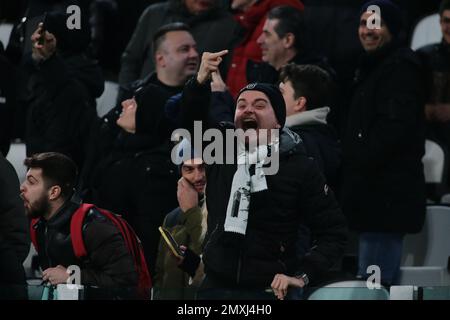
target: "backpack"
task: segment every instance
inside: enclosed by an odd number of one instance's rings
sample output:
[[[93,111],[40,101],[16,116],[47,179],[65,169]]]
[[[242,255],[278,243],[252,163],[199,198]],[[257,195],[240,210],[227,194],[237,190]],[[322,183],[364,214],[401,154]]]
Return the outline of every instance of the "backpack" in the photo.
[[[82,232],[84,219],[91,209],[95,209],[112,222],[118,228],[124,239],[126,245],[132,256],[138,275],[138,293],[141,298],[148,299],[150,296],[150,291],[152,287],[151,278],[147,266],[142,245],[139,239],[132,228],[122,217],[104,209],[98,208],[92,204],[83,203],[72,215],[70,229],[72,244],[75,256],[79,259],[88,256],[88,254],[83,239]],[[30,234],[32,242],[36,250],[38,251],[37,239],[35,225],[40,218],[36,218],[31,220],[30,230]]]

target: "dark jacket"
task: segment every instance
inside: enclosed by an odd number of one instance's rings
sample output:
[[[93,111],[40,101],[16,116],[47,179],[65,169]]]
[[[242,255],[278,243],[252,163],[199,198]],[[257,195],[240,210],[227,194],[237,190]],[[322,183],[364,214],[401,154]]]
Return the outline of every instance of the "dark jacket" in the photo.
[[[314,162],[306,156],[298,136],[286,129],[281,136],[279,172],[275,175],[266,176],[268,189],[257,193],[252,193],[247,231],[244,238],[240,242],[229,241],[228,233],[224,232],[225,217],[233,179],[237,165],[207,165],[207,185],[208,231],[203,258],[207,275],[220,279],[224,287],[243,287],[264,288],[269,287],[276,273],[293,274],[306,272],[312,281],[318,280],[334,263],[341,255],[346,243],[346,223],[334,197],[326,186],[324,179]],[[186,86],[183,95],[183,106],[182,110],[186,128],[192,129],[193,121],[204,119],[209,105],[210,91],[208,85],[200,85],[194,77]],[[315,244],[309,255],[300,259],[295,255],[297,235],[300,223],[304,223],[311,231]],[[235,127],[222,124],[221,129]]]
[[[16,173],[12,165],[0,154],[0,238],[0,242],[4,243],[12,247],[21,263],[24,261],[28,254],[30,247],[30,241],[27,217],[26,219],[23,203],[19,195],[19,181]]]
[[[441,43],[428,45],[417,50],[424,64],[428,89],[428,94],[427,103],[434,105],[434,108],[439,108],[439,104],[450,104],[450,45],[443,39]],[[426,138],[437,141],[448,147],[450,146],[450,121],[435,121],[427,121],[427,127]]]
[[[56,54],[44,62],[34,66],[35,70],[31,82],[33,96],[30,99],[27,112],[26,139],[27,155],[43,152],[59,152],[70,156],[80,168],[84,159],[86,136],[89,131],[90,123],[95,115],[95,110],[92,106],[92,99],[86,87],[79,81],[72,77],[67,64],[59,55]]]
[[[95,162],[95,168],[89,179],[94,203],[113,211],[123,214],[142,241],[146,259],[152,275],[154,271],[159,239],[159,233],[158,228],[162,223],[167,212],[177,206],[176,191],[176,184],[178,177],[178,171],[170,158],[172,144],[170,138],[173,129],[165,118],[164,104],[171,94],[164,87],[156,85],[156,78],[155,82],[147,85],[136,96],[138,107],[136,113],[136,134],[129,134],[115,124],[120,110],[116,108],[103,118],[98,138],[99,147],[97,149],[100,153]]]
[[[420,231],[423,224],[425,211],[425,188],[423,166],[421,160],[424,153],[424,85],[422,81],[421,67],[416,55],[409,49],[398,48],[391,44],[373,54],[366,54],[357,73],[354,93],[350,108],[345,138],[343,142],[343,209],[349,220],[350,226],[359,231],[412,233]]]
[[[86,217],[83,226],[83,239],[89,257],[82,259],[76,258],[73,250],[70,229],[72,215],[79,208],[77,204],[68,201],[50,220],[41,219],[32,226],[36,229],[36,237],[38,246],[39,260],[42,270],[60,265],[67,267],[71,265],[79,265],[81,272],[81,285],[116,288],[121,287],[133,287],[137,285],[137,273],[131,256],[120,232],[113,223],[96,210],[92,209]]]
[[[171,0],[166,2],[154,4],[148,7],[141,16],[132,37],[125,50],[122,56],[122,64],[119,76],[119,83],[124,84],[144,77],[150,74],[154,69],[152,49],[152,38],[158,28],[166,24],[176,22],[183,22],[189,25],[193,36],[197,43],[197,47],[200,55],[205,51],[216,52],[233,47],[237,25],[231,14],[224,9],[219,7],[214,8],[206,12],[196,16],[190,14],[184,6],[182,0]]]
[[[2,48],[0,42],[0,71],[1,69],[0,78],[0,153],[6,156],[9,150],[11,140],[13,135],[16,107],[16,98],[15,73],[12,65],[3,54]]]
[[[265,62],[257,62],[249,60],[246,68],[248,83],[260,82],[276,84],[279,80],[279,73],[274,67],[269,64]],[[323,56],[309,54],[306,52],[304,53],[299,53],[292,59],[287,63],[294,63],[298,65],[302,65],[309,64],[315,65],[321,68],[327,72],[333,79],[337,78],[334,70],[328,62],[328,60]]]
[[[25,215],[23,203],[19,196],[19,183],[17,175],[12,165],[0,154],[0,253],[0,299],[27,299],[26,284],[26,278],[24,268],[22,264],[28,254],[30,247],[30,239],[27,219]]]
[[[342,158],[342,151],[337,136],[332,127],[327,124],[326,119],[330,108],[324,107],[310,110],[287,117],[287,126],[294,132],[300,136],[305,147],[307,155],[314,158],[325,177],[328,183],[336,193],[336,191],[339,176]]]

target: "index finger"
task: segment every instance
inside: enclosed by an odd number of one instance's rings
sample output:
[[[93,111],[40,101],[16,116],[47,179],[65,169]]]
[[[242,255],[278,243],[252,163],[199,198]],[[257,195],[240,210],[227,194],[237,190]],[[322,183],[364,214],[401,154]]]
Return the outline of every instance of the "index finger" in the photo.
[[[210,53],[210,58],[215,58],[223,56],[228,53],[228,50],[223,50],[218,52],[212,53]]]

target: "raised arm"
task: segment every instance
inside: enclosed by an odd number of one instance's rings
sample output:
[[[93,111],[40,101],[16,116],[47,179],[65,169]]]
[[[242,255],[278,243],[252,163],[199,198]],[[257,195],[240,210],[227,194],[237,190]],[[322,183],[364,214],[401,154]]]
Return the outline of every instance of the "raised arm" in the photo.
[[[213,53],[205,52],[202,56],[201,63],[197,75],[188,81],[186,84],[182,94],[181,109],[181,114],[182,126],[190,131],[193,131],[193,127],[194,121],[202,121],[204,128],[208,126],[207,122],[208,118],[208,111],[211,99],[211,91],[209,83],[213,72],[217,72],[223,56],[228,53],[228,50],[224,50],[219,52]]]

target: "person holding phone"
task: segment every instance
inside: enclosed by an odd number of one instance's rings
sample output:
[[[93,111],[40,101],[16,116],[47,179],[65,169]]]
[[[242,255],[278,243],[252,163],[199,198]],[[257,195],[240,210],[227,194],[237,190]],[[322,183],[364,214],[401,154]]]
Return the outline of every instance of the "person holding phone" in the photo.
[[[174,239],[178,244],[182,244],[181,248],[184,249],[188,248],[197,255],[200,255],[203,241],[206,231],[206,213],[204,192],[206,185],[205,167],[201,157],[194,153],[188,140],[182,140],[177,147],[177,155],[180,165],[180,169],[181,177],[178,182],[177,196],[179,207],[175,209],[166,216],[163,223],[163,227],[171,233]],[[180,259],[176,259],[163,238],[161,238],[159,246],[156,264],[156,271],[154,279],[156,291],[155,299],[194,299],[196,291],[196,280],[179,268]],[[196,272],[200,278],[201,273]]]

